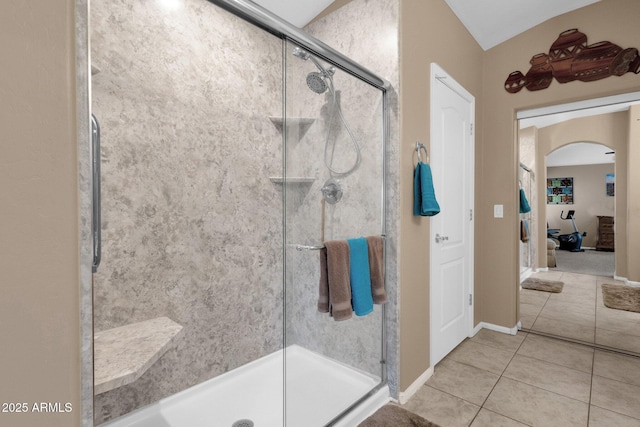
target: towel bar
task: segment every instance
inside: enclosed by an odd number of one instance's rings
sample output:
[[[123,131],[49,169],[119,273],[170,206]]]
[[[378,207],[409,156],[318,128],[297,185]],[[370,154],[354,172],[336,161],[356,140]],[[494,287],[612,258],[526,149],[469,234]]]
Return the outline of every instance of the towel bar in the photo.
[[[326,246],[322,245],[314,245],[310,246],[304,245],[297,245],[295,246],[297,251],[310,250],[320,250],[324,248]]]
[[[297,251],[310,250],[320,250],[324,248],[326,246],[322,245],[295,245],[295,247]],[[382,239],[386,239],[386,235],[381,235]]]

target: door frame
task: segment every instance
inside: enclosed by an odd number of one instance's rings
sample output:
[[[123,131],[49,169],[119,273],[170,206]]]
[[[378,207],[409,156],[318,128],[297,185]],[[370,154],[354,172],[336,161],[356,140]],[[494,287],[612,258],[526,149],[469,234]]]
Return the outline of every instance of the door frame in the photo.
[[[469,194],[467,202],[471,210],[471,219],[468,223],[468,244],[467,251],[469,275],[468,291],[471,296],[471,303],[467,306],[468,314],[467,336],[471,337],[474,333],[475,283],[474,285],[475,275],[474,240],[475,234],[475,147],[475,97],[471,94],[442,68],[436,63],[431,63],[430,72],[430,88],[433,88],[438,84],[442,84],[468,102],[470,107],[470,135],[469,150],[466,154],[469,158],[470,171],[469,176]],[[432,317],[433,313],[432,307],[433,301],[433,288],[436,284],[433,272],[430,266],[430,301],[429,305],[430,313],[430,366],[434,365],[433,351],[434,347],[434,335],[431,330],[434,324]],[[430,141],[433,141],[433,125],[436,118],[433,106],[436,100],[435,91],[430,89]],[[430,227],[429,243],[430,251],[429,261],[431,266],[432,255],[435,247],[435,236],[433,227]]]

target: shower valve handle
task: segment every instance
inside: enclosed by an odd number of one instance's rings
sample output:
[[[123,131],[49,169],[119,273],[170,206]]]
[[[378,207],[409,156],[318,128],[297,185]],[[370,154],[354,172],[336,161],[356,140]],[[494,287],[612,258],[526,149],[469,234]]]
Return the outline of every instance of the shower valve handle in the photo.
[[[343,193],[341,185],[339,181],[332,178],[327,181],[321,189],[324,199],[330,204],[335,204],[339,202],[342,197]]]

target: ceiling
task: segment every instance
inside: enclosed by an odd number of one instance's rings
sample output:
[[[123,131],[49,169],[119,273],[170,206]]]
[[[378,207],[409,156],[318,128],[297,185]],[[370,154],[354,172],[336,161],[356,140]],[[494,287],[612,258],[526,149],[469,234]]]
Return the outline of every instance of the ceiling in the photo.
[[[525,1],[503,0],[444,0],[484,50],[489,49],[543,22],[554,17],[599,1],[601,0],[533,0]],[[333,0],[252,0],[297,27],[303,27],[333,2]]]
[[[552,18],[599,1],[601,0],[533,0],[525,1],[503,0],[445,0],[449,6],[484,50],[489,49],[527,30]]]

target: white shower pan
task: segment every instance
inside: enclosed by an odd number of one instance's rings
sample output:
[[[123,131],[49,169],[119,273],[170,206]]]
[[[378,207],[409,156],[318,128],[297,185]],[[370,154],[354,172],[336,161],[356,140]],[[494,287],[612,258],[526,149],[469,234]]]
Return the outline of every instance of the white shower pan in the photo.
[[[284,427],[323,427],[359,399],[375,389],[381,379],[298,346],[293,345],[212,379],[106,423],[101,427]],[[390,400],[388,388],[386,384],[375,392],[337,423],[335,427],[353,427]],[[284,386],[286,380],[286,405]]]

